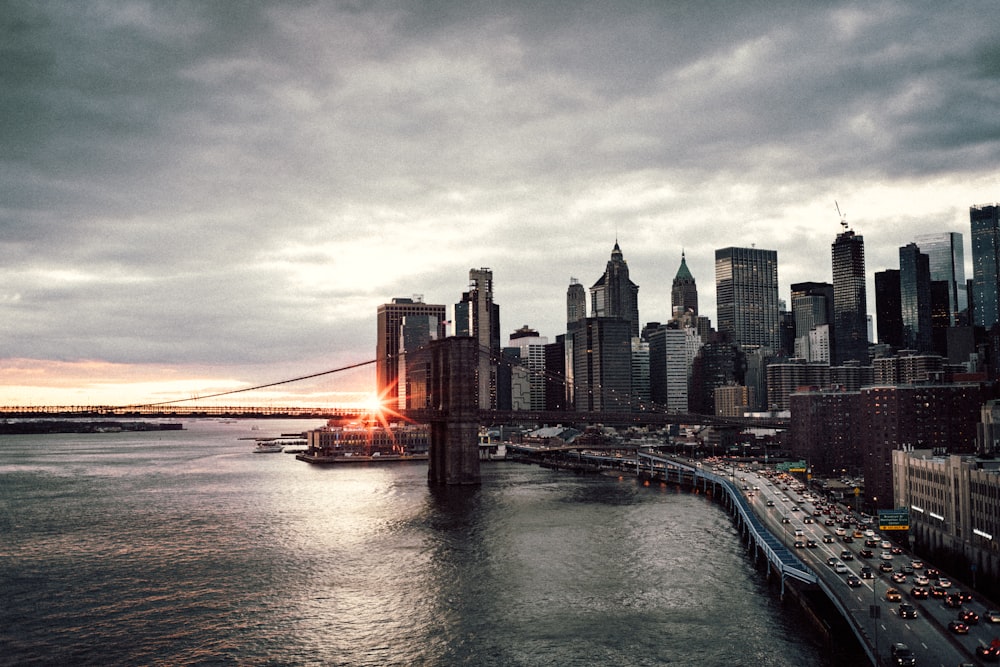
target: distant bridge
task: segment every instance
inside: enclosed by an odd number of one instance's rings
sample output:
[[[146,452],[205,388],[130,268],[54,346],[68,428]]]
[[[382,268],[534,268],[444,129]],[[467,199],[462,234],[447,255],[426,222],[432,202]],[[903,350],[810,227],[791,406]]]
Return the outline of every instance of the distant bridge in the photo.
[[[359,407],[236,406],[191,406],[185,407],[162,405],[148,406],[135,405],[131,406],[0,406],[0,418],[104,418],[113,417],[178,419],[221,418],[250,419],[254,418],[329,419],[344,421],[364,420],[373,416],[371,412]],[[788,429],[789,418],[767,417],[726,417],[690,413],[660,412],[649,410],[630,412],[528,411],[481,410],[477,411],[479,423],[486,426],[508,424],[599,424],[611,426],[663,426],[671,424],[694,424],[721,427],[776,429]],[[395,415],[404,420],[421,423],[443,418],[444,412],[440,410],[418,409],[395,412],[386,410],[385,415],[391,421]]]

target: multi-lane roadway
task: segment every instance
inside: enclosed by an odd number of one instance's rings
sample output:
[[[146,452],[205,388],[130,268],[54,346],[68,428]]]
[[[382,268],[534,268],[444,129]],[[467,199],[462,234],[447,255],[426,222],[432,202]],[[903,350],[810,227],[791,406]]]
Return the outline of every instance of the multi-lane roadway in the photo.
[[[755,511],[775,534],[780,536],[825,583],[852,617],[855,626],[881,658],[881,664],[896,664],[890,652],[893,644],[904,643],[911,651],[920,667],[992,664],[998,660],[977,655],[976,648],[989,646],[1000,637],[1000,608],[989,607],[967,591],[959,605],[960,588],[929,564],[909,554],[878,531],[876,522],[865,524],[865,517],[850,512],[845,507],[829,503],[789,475],[767,470],[755,471],[735,468],[720,462],[715,465],[717,474],[734,476]],[[948,625],[959,620],[961,613],[972,611],[978,618],[978,622],[965,621],[966,634],[959,634]]]

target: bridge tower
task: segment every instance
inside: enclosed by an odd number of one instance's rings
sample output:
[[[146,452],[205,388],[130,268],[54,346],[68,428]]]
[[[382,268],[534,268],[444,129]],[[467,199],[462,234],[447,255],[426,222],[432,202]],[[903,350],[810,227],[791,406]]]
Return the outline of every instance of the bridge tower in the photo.
[[[452,337],[430,343],[429,407],[436,413],[431,419],[428,483],[432,485],[474,485],[480,483],[480,470],[478,446],[478,374],[480,351],[478,340],[471,337]]]

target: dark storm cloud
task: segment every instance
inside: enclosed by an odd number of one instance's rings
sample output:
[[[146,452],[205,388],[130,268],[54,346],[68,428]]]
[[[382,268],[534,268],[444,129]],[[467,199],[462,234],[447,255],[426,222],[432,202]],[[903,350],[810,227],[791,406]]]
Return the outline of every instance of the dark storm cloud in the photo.
[[[1000,62],[992,4],[747,2],[606,3],[8,2],[0,12],[0,310],[6,357],[246,364],[372,355],[375,307],[395,296],[422,294],[430,302],[452,304],[461,297],[469,267],[492,267],[506,331],[526,323],[553,338],[563,327],[565,290],[571,276],[589,286],[601,273],[617,234],[636,280],[643,319],[666,319],[670,284],[683,248],[707,305],[714,301],[713,253],[716,247],[753,244],[779,250],[779,280],[829,280],[829,247],[839,227],[832,200],[840,199],[868,243],[869,267],[887,267],[914,233],[958,225],[968,204],[994,199],[1000,138]]]

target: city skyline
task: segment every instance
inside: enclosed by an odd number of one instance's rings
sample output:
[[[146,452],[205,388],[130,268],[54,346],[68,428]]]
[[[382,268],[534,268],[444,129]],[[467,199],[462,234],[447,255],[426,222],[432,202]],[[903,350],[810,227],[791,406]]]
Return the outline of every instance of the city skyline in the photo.
[[[1000,200],[1000,123],[994,115],[1000,63],[987,2],[951,7],[843,3],[813,7],[777,2],[724,5],[582,4],[544,9],[420,3],[372,8],[272,3],[242,7],[125,3],[107,6],[13,2],[0,11],[7,66],[0,69],[4,89],[0,226],[0,404],[121,404],[167,400],[253,386],[375,358],[377,306],[417,294],[450,308],[466,290],[470,267],[491,268],[502,339],[525,324],[551,339],[565,330],[567,286],[574,277],[588,288],[599,277],[616,240],[637,286],[640,323],[669,320],[672,282],[683,256],[699,290],[699,311],[716,323],[713,253],[728,246],[777,251],[779,295],[788,309],[791,283],[831,281],[830,246],[841,227],[835,201],[864,240],[869,313],[874,315],[874,273],[898,267],[898,250],[923,234],[958,232],[964,236],[966,275],[971,276],[969,207]],[[360,392],[374,388],[373,367],[353,375],[258,393],[255,402],[336,403],[355,381]]]

